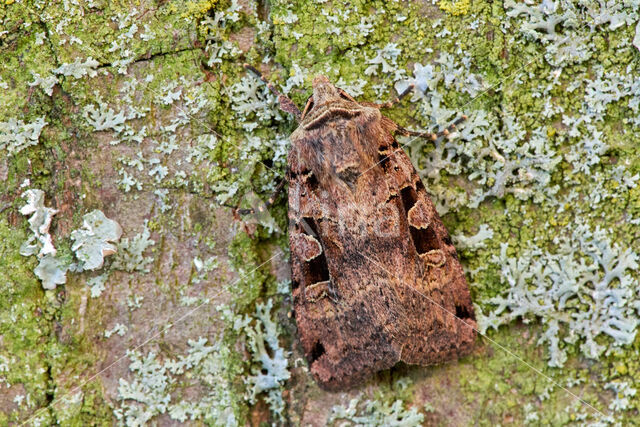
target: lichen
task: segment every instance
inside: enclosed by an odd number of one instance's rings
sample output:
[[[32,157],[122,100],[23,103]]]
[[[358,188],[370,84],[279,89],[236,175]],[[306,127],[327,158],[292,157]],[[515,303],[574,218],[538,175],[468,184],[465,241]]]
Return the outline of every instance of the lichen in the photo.
[[[31,230],[34,234],[21,247],[21,255],[28,256],[36,254],[41,257],[47,255],[56,255],[56,250],[53,244],[51,235],[49,234],[49,230],[53,217],[58,211],[52,208],[44,206],[44,191],[37,189],[31,189],[24,192],[22,196],[27,198],[27,204],[20,209],[21,215],[30,215],[28,222]]]
[[[327,425],[334,426],[365,426],[369,427],[396,426],[408,427],[424,425],[424,415],[415,407],[407,409],[405,402],[401,399],[390,401],[372,399],[361,402],[362,396],[350,400],[348,406],[336,405],[331,408],[331,412],[327,421]],[[399,380],[395,386],[397,394],[402,395],[409,385],[407,381]],[[425,405],[425,411],[431,411],[430,405]]]
[[[462,0],[446,1],[442,0],[438,2],[439,8],[448,13],[455,16],[464,15],[468,13],[470,9],[470,0]]]
[[[493,238],[494,234],[493,230],[486,224],[481,224],[478,231],[475,235],[470,236],[466,236],[459,234],[452,236],[457,249],[460,250],[475,250],[486,247],[486,240],[489,240]]]
[[[258,321],[254,327],[249,326],[245,327],[248,339],[248,343],[254,359],[259,362],[252,370],[252,375],[244,379],[248,387],[248,394],[250,402],[255,403],[256,397],[262,393],[267,393],[266,400],[275,419],[281,421],[285,421],[285,404],[282,393],[284,384],[290,377],[290,373],[288,369],[288,353],[279,345],[279,337],[278,326],[271,317],[271,313],[274,301],[270,299],[266,304],[258,304],[256,308],[256,317]]]
[[[70,236],[74,242],[71,249],[74,251],[79,261],[78,270],[96,270],[102,268],[104,261],[104,257],[116,253],[117,249],[114,243],[118,241],[122,233],[120,225],[115,221],[107,218],[102,211],[95,210],[88,213],[83,216],[83,228],[73,231]]]
[[[592,230],[585,224],[575,223],[569,236],[558,235],[554,240],[556,250],[547,252],[534,245],[522,251],[516,259],[507,256],[508,244],[502,243],[500,255],[494,257],[493,262],[502,270],[502,279],[508,284],[507,295],[493,297],[487,301],[492,307],[490,312],[479,316],[480,330],[484,332],[490,327],[495,328],[516,318],[523,318],[526,322],[537,316],[544,319],[545,331],[539,340],[539,344],[548,343],[550,366],[562,367],[568,358],[564,347],[579,343],[582,354],[595,360],[609,347],[600,341],[600,335],[607,335],[614,346],[630,345],[634,340],[640,312],[640,295],[637,291],[637,281],[629,274],[638,268],[638,255],[632,250],[610,242],[605,231],[599,228]]]
[[[12,118],[5,122],[0,122],[0,150],[6,150],[9,154],[14,154],[19,152],[30,146],[38,144],[40,135],[43,129],[48,124],[43,117],[38,117],[33,122],[27,123],[20,119]]]
[[[213,344],[207,345],[207,339],[201,337],[196,340],[188,340],[188,348],[185,354],[175,358],[160,358],[155,352],[149,352],[146,356],[134,351],[128,352],[129,370],[134,374],[131,380],[120,379],[118,391],[119,404],[113,414],[127,426],[141,426],[160,414],[168,414],[171,419],[183,422],[187,420],[199,420],[216,425],[239,425],[242,412],[238,406],[245,398],[233,395],[238,391],[237,376],[242,373],[243,365],[233,361],[232,350],[221,337]],[[247,316],[239,316],[229,311],[224,315],[237,334],[235,339],[249,348],[252,354],[252,373],[244,378],[246,399],[253,402],[264,393],[274,415],[280,420],[284,420],[283,384],[290,376],[287,366],[286,354],[279,344],[279,334],[277,324],[273,321],[271,311],[273,304],[271,299],[265,304],[258,304],[255,315],[255,323]],[[180,399],[177,391],[194,385],[190,378],[195,378],[206,386],[207,393],[198,400]],[[113,329],[105,332],[105,337],[124,331],[122,325],[116,325]]]
[[[34,269],[34,273],[42,282],[43,289],[55,289],[57,285],[65,284],[67,279],[66,275],[68,267],[68,264],[63,260],[52,255],[45,255],[40,260],[39,265]]]
[[[24,256],[37,255],[40,264],[33,271],[41,281],[44,289],[55,289],[57,285],[66,283],[66,274],[68,267],[68,262],[62,258],[56,257],[57,251],[53,244],[52,236],[50,235],[49,230],[53,217],[58,211],[52,208],[44,206],[44,191],[37,189],[29,189],[23,193],[23,197],[27,197],[27,204],[20,209],[20,213],[24,215],[31,215],[28,220],[31,231],[34,233],[28,240],[23,243],[20,249],[20,254]]]
[[[111,266],[112,269],[121,270],[128,272],[136,272],[149,273],[149,264],[153,261],[153,257],[144,255],[148,248],[155,244],[154,240],[150,239],[150,231],[145,223],[144,230],[131,238],[124,238],[119,242],[114,260]]]
[[[408,411],[404,409],[402,400],[396,400],[390,405],[381,404],[380,402],[370,400],[362,403],[357,399],[352,399],[347,407],[337,406],[333,406],[329,421],[329,425],[335,425],[335,421],[343,421],[338,425],[345,426],[354,425],[371,427],[394,426],[400,426],[407,427],[423,425],[424,416],[414,408]]]
[[[95,68],[101,64],[93,58],[89,57],[84,61],[77,57],[73,63],[65,63],[61,64],[58,68],[52,70],[52,73],[61,75],[74,77],[75,79],[79,79],[85,76],[94,77],[98,74]]]

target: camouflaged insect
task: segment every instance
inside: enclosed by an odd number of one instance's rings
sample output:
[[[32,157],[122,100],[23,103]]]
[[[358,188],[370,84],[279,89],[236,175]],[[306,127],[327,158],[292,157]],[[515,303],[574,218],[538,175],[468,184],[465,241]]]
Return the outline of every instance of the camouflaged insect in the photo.
[[[416,134],[400,127],[380,113],[380,108],[390,106],[398,100],[382,105],[357,101],[344,91],[332,85],[325,76],[317,76],[313,82],[313,93],[301,114],[294,103],[267,83],[279,98],[281,108],[297,117],[299,125],[292,135],[288,160],[289,208],[288,212],[292,271],[293,303],[300,341],[313,376],[322,387],[331,390],[348,388],[377,371],[390,368],[400,361],[410,364],[428,365],[455,359],[472,351],[477,328],[467,283],[451,239],[411,162],[394,137],[395,133]],[[434,139],[444,135],[463,120],[459,119],[447,130],[437,134],[419,134]],[[255,68],[245,65],[250,70],[259,73]]]

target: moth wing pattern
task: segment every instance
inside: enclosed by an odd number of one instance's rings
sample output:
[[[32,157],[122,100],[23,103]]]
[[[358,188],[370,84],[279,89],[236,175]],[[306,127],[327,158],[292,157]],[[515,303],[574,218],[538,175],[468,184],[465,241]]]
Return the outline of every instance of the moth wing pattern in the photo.
[[[411,235],[407,258],[411,258],[412,250],[419,258],[414,258],[416,269],[415,281],[411,280],[403,282],[406,286],[398,285],[399,303],[412,315],[406,316],[408,332],[404,337],[401,359],[404,363],[427,365],[455,359],[470,352],[475,341],[477,326],[469,290],[463,269],[452,241],[409,157],[394,139],[388,150],[392,152],[388,157],[387,176],[391,177],[392,192],[399,194],[396,206],[402,219],[406,219],[406,227],[402,224],[402,235]]]
[[[346,97],[325,78],[314,79],[314,93],[306,107],[299,126],[292,135],[289,156],[289,222],[294,308],[300,341],[313,376],[322,387],[332,390],[343,389],[357,384],[376,371],[389,368],[401,361],[411,364],[427,365],[455,359],[470,352],[473,348],[476,327],[473,308],[463,270],[449,236],[413,165],[394,137],[397,127],[393,121],[381,115],[378,108]]]

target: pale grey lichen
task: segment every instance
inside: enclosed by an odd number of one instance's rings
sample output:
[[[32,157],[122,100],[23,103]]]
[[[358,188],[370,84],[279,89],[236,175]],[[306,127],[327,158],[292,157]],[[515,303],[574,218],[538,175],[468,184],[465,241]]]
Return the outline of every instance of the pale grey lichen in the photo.
[[[334,84],[338,87],[346,91],[347,93],[355,98],[358,97],[364,93],[363,89],[368,83],[367,81],[361,78],[358,78],[354,80],[349,82],[345,81],[343,77],[340,77],[338,81]]]
[[[157,158],[152,158],[147,161],[152,166],[148,173],[149,177],[154,177],[156,182],[159,183],[167,176],[168,172],[168,168],[161,164],[161,160]]]
[[[191,372],[196,374],[202,384],[207,390],[204,396],[197,400],[180,399],[169,405],[168,412],[171,418],[183,422],[187,420],[203,420],[206,424],[234,426],[238,424],[234,411],[235,407],[234,400],[233,374],[228,369],[228,362],[232,350],[218,342],[208,346],[205,337],[197,340],[188,340],[189,348],[186,356],[181,356],[176,360],[167,363],[169,371],[174,375],[181,375]]]
[[[170,204],[169,193],[169,189],[163,188],[165,189],[158,189],[153,192],[154,195],[157,196],[157,206],[160,212],[164,213],[172,209],[172,205]],[[163,169],[159,169],[162,171]]]
[[[453,241],[457,249],[462,250],[466,249],[469,250],[475,250],[486,247],[485,241],[493,238],[494,233],[492,229],[486,224],[481,224],[478,231],[475,235],[469,236],[465,236],[461,234],[457,234],[452,236]]]
[[[37,255],[39,262],[38,266],[34,269],[34,273],[41,281],[44,289],[55,289],[57,285],[66,283],[66,273],[68,269],[68,263],[56,257],[57,251],[53,244],[52,237],[49,232],[53,216],[58,212],[57,210],[44,206],[44,191],[37,189],[29,189],[23,193],[23,197],[27,197],[27,204],[20,209],[20,213],[24,215],[31,215],[28,221],[33,234],[27,241],[23,243],[20,249],[20,254],[24,256]]]
[[[104,257],[116,253],[117,248],[113,243],[119,239],[122,233],[122,229],[116,221],[109,219],[99,210],[95,210],[83,216],[83,228],[75,230],[71,233],[71,238],[74,242],[72,248],[78,258],[80,270],[95,270],[101,268],[104,262]]]
[[[489,166],[485,173],[481,172],[471,173],[469,178],[477,181],[483,188],[476,189],[470,199],[469,207],[478,207],[479,203],[492,196],[501,197],[509,193],[522,200],[533,199],[536,203],[557,193],[558,188],[549,185],[551,174],[559,163],[561,159],[549,142],[546,132],[542,129],[536,129],[527,141],[523,142],[525,134],[523,128],[514,116],[503,116],[503,133],[491,140],[488,147],[480,150],[480,155],[484,155],[484,159],[491,158],[498,160]],[[487,162],[479,159],[478,163]]]
[[[22,120],[12,118],[5,122],[0,122],[0,150],[6,150],[11,154],[16,154],[28,147],[38,144],[40,135],[44,127],[48,124],[45,120],[44,116],[35,119],[33,122],[26,123]]]
[[[267,392],[265,399],[269,405],[272,414],[282,421],[284,414],[284,401],[282,397],[284,382],[288,380],[291,374],[288,369],[288,353],[279,345],[279,336],[277,323],[271,317],[271,312],[273,305],[273,300],[269,299],[266,304],[260,303],[256,306],[256,315],[257,321],[254,327],[249,325],[245,328],[248,339],[248,343],[254,358],[258,363],[253,367],[251,376],[247,377],[245,381],[249,388],[248,395],[250,402],[254,403],[257,395]]]
[[[121,179],[117,181],[118,186],[125,192],[129,192],[134,188],[139,191],[142,189],[142,183],[133,176],[129,174],[125,169],[118,170],[118,174],[121,175]]]
[[[121,129],[119,132],[117,135],[118,139],[111,141],[109,145],[116,145],[121,143],[121,142],[141,144],[148,135],[147,130],[147,126],[142,126],[140,129],[136,130],[126,123],[122,128],[118,125],[114,126],[110,126],[106,128],[112,128],[116,130]]]
[[[413,427],[422,426],[424,421],[424,415],[415,408],[405,409],[403,400],[395,400],[391,404],[374,400],[367,400],[361,403],[359,398],[355,398],[350,401],[348,406],[336,405],[331,408],[331,413],[328,420],[328,425],[344,427],[349,426],[384,427],[388,426],[409,427]]]
[[[219,266],[218,256],[211,256],[203,260],[197,256],[192,260],[196,270],[196,276],[191,280],[196,284],[208,279],[208,273],[216,270]]]
[[[27,198],[27,204],[19,210],[22,215],[31,215],[28,221],[32,232],[35,233],[21,246],[20,253],[24,256],[28,256],[36,254],[40,257],[50,254],[56,256],[56,251],[49,230],[53,217],[58,211],[55,209],[44,206],[44,191],[37,189],[30,189],[24,192],[22,196]]]
[[[493,261],[501,269],[503,282],[508,286],[502,294],[487,300],[486,315],[478,306],[478,318],[480,330],[484,333],[490,327],[495,328],[520,317],[525,323],[541,317],[545,322],[545,330],[538,343],[548,343],[550,366],[562,367],[567,359],[567,347],[579,344],[580,351],[587,357],[596,359],[608,348],[607,341],[616,347],[631,344],[636,335],[640,311],[640,295],[637,282],[630,273],[638,268],[638,255],[630,248],[624,248],[611,241],[605,230],[597,227],[593,230],[586,224],[579,222],[554,239],[555,250],[546,251],[532,243],[514,258],[507,255],[508,244],[502,243],[500,255],[493,257]]]
[[[128,330],[128,328],[125,324],[118,323],[110,330],[108,330],[104,331],[104,337],[109,339],[112,335],[116,334],[120,336],[124,336]]]
[[[540,115],[547,118],[561,117],[568,129],[555,132],[546,127],[532,128],[524,125],[524,119],[507,110],[458,112],[447,108],[444,101],[447,91],[454,90],[476,96],[489,88],[483,76],[475,73],[468,58],[458,52],[443,51],[431,64],[414,63],[413,77],[395,81],[396,91],[401,92],[411,83],[417,88],[411,99],[426,122],[435,123],[441,129],[462,112],[471,117],[454,136],[435,142],[435,150],[425,150],[423,141],[408,141],[411,155],[421,176],[429,182],[428,188],[435,195],[438,211],[442,214],[462,206],[476,208],[489,197],[503,198],[509,193],[522,200],[547,201],[554,202],[559,186],[551,186],[551,177],[564,157],[577,171],[590,172],[610,147],[602,123],[609,105],[627,98],[630,112],[626,121],[640,124],[637,113],[640,105],[640,88],[630,67],[624,73],[596,66],[593,73],[577,77],[570,82],[568,91],[572,92],[579,88],[584,92],[579,112],[565,112],[564,106],[555,103],[550,91],[559,84],[563,68],[555,68],[532,96],[548,98]],[[580,6],[568,1],[553,1],[518,3],[509,1],[504,4],[508,16],[514,18],[528,17],[529,21],[520,28],[527,34],[546,45],[551,59],[564,66],[580,59],[577,52],[570,58],[559,59],[574,42],[589,53],[580,60],[586,59],[593,48],[592,43],[583,43],[583,39],[597,26],[608,24],[611,31],[633,22],[640,6],[632,2],[617,4],[614,12],[597,2],[582,2]],[[441,184],[443,172],[452,175],[465,175],[476,187],[470,186],[463,192]],[[522,84],[528,73],[515,76],[514,84]],[[587,17],[588,26],[580,26],[576,20]],[[569,150],[558,151],[559,144],[569,145]]]
[[[230,362],[237,349],[225,344],[222,339],[210,344],[202,337],[196,340],[188,340],[186,354],[173,358],[161,358],[153,351],[144,356],[136,351],[129,351],[131,379],[120,378],[118,390],[118,406],[114,411],[115,416],[127,426],[139,426],[150,422],[156,415],[167,414],[173,420],[183,422],[187,420],[198,420],[216,425],[237,425],[236,412],[238,399],[235,382],[242,366],[231,367]],[[251,368],[251,374],[245,377],[246,399],[252,401],[262,394],[277,420],[284,421],[283,384],[290,376],[287,366],[287,354],[279,343],[278,325],[272,318],[273,301],[269,300],[266,304],[257,304],[255,317],[237,314],[228,309],[220,308],[222,319],[229,324],[238,337],[236,341],[239,345],[247,345],[252,357],[246,362]],[[195,385],[196,381],[205,390],[196,401],[181,396],[180,389]],[[121,326],[115,332],[123,331]]]
[[[163,92],[157,94],[154,100],[154,103],[164,106],[168,106],[181,99],[182,93],[182,89],[178,87],[180,85],[176,82],[171,82],[163,88]]]
[[[280,121],[283,119],[282,114],[277,107],[277,99],[266,86],[259,80],[253,76],[246,76],[231,87],[231,92],[232,102],[231,106],[237,117],[241,119],[243,128],[248,131],[255,129],[259,124],[259,122],[267,122],[273,119]]]
[[[141,272],[145,273],[149,272],[149,266],[153,261],[153,257],[144,255],[148,248],[154,245],[155,241],[150,238],[150,231],[145,223],[143,230],[132,238],[123,238],[118,245],[118,250],[111,266],[112,269],[130,272]]]
[[[213,12],[212,16],[208,15],[202,20],[201,25],[207,29],[205,51],[208,55],[208,59],[207,63],[210,68],[215,64],[221,63],[225,60],[237,58],[236,57],[243,52],[233,43],[228,40],[229,27],[240,19],[240,13],[241,7],[236,0],[232,0],[230,6],[225,10],[218,10]]]
[[[40,258],[39,265],[33,270],[37,277],[41,280],[43,288],[50,290],[55,289],[57,285],[66,284],[66,274],[69,266],[67,262],[53,255],[49,254]]]
[[[310,74],[310,71],[301,67],[295,60],[291,65],[291,69],[290,74],[286,81],[282,86],[282,92],[285,94],[290,94],[291,90],[295,88],[303,87],[305,83],[308,79]]]
[[[57,77],[52,75],[42,78],[38,73],[31,71],[35,81],[29,83],[29,86],[40,86],[47,95],[51,96],[53,92],[53,88],[59,81]]]
[[[640,5],[635,1],[616,1],[582,0],[578,1],[570,0],[546,0],[539,2],[519,2],[512,0],[506,0],[504,6],[507,16],[519,19],[519,29],[526,38],[540,42],[545,46],[546,52],[545,58],[552,66],[563,66],[586,61],[591,57],[596,47],[589,36],[598,27],[613,31],[624,25],[630,25],[637,22]]]
[[[140,295],[133,295],[127,298],[127,307],[132,311],[134,310],[142,307],[142,302],[144,299],[144,297]]]
[[[376,55],[372,58],[368,59],[366,63],[371,65],[365,69],[364,73],[367,75],[372,75],[376,74],[380,71],[385,74],[389,74],[398,70],[397,58],[402,52],[397,43],[389,43],[381,48],[376,49]]]
[[[637,392],[636,388],[633,387],[633,384],[627,381],[613,381],[606,384],[604,388],[614,391],[615,396],[608,408],[615,412],[628,410],[632,407],[637,407],[637,399],[635,399]]]
[[[122,402],[120,407],[114,411],[115,416],[129,426],[144,426],[154,415],[165,413],[171,400],[169,392],[170,385],[176,380],[167,375],[167,367],[156,359],[156,354],[152,352],[148,353],[146,357],[142,357],[138,352],[128,350],[127,355],[130,360],[129,370],[135,374],[134,379],[130,382],[120,377],[118,391],[118,399]]]
[[[75,79],[79,79],[85,76],[94,77],[98,74],[97,73],[96,68],[101,64],[91,57],[90,57],[83,61],[79,58],[76,58],[73,63],[64,63],[59,67],[51,71],[55,74],[58,74],[66,76],[71,76],[75,78]]]
[[[90,294],[92,298],[98,298],[102,293],[105,289],[105,284],[109,276],[109,271],[104,273],[93,277],[88,280],[87,284],[90,288]]]
[[[436,206],[440,215],[464,205],[475,209],[486,199],[492,197],[502,198],[509,193],[522,200],[532,199],[537,202],[552,199],[560,188],[550,185],[552,174],[562,159],[546,129],[541,127],[528,132],[521,119],[508,110],[487,112],[483,110],[472,110],[467,121],[461,126],[460,130],[434,142],[435,148],[426,151],[424,141],[413,138],[404,143],[420,175],[428,181],[430,192],[436,195]],[[483,77],[477,76],[470,80],[466,71],[469,64],[453,55],[443,51],[435,62],[438,66],[415,64],[413,78],[399,80],[395,85],[397,91],[401,92],[413,83],[417,89],[411,99],[416,105],[419,115],[438,125],[437,129],[426,129],[432,131],[443,129],[461,113],[447,108],[444,104],[444,94],[451,88],[473,93],[484,89]],[[443,171],[450,175],[465,175],[472,184],[463,192],[442,184]]]
[[[83,108],[83,115],[88,124],[89,124],[93,127],[95,131],[100,131],[111,130],[120,131],[124,129],[124,124],[126,120],[126,117],[123,111],[116,112],[106,104],[102,102],[100,102],[97,109],[92,103]]]
[[[30,228],[34,234],[21,246],[20,253],[25,256],[37,255],[39,259],[39,265],[33,270],[45,289],[55,289],[56,285],[66,283],[66,273],[71,268],[75,271],[79,272],[83,270],[95,270],[102,267],[104,256],[116,253],[116,247],[111,243],[118,240],[122,232],[120,226],[114,221],[106,218],[100,210],[94,210],[84,216],[84,228],[71,232],[71,239],[75,241],[72,247],[79,262],[72,265],[69,261],[56,257],[57,252],[52,240],[49,230],[53,216],[57,213],[57,210],[44,206],[44,192],[37,189],[29,189],[23,194],[27,199],[27,204],[21,208],[20,212],[24,215],[31,215],[29,219]],[[98,297],[102,292],[109,273],[105,273],[90,279],[88,284],[91,288],[91,297]]]
[[[232,379],[227,375],[226,366],[232,350],[218,342],[212,345],[207,345],[207,339],[201,337],[197,340],[189,340],[187,353],[175,359],[160,360],[153,351],[144,356],[135,351],[127,352],[130,362],[129,369],[134,377],[129,381],[120,377],[118,391],[118,405],[113,414],[127,426],[144,426],[157,415],[167,413],[172,420],[183,422],[187,420],[199,420],[216,425],[238,425],[234,412]],[[202,386],[206,387],[207,392],[197,400],[175,397],[171,394],[181,383],[181,378],[195,376]]]

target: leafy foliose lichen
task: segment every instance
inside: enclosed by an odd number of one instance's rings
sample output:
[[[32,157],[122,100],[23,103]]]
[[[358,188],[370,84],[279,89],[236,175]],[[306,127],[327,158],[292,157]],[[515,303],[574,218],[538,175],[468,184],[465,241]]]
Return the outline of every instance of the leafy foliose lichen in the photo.
[[[425,417],[417,407],[406,408],[407,404],[404,400],[407,396],[410,382],[406,377],[395,382],[392,387],[394,393],[385,398],[379,390],[377,398],[364,400],[362,395],[350,400],[348,405],[334,405],[331,409],[326,425],[343,427],[350,426],[363,426],[372,427],[395,426],[411,427],[424,425]],[[427,403],[424,407],[424,412],[432,411],[431,406]]]
[[[360,403],[359,399],[352,399],[347,407],[341,406],[334,406],[328,421],[330,425],[379,427],[388,426],[416,427],[423,425],[424,415],[418,412],[416,408],[412,408],[408,410],[404,408],[404,403],[400,400],[394,401],[391,405],[387,405],[374,400],[368,400]],[[336,424],[339,420],[340,424]]]
[[[118,250],[114,260],[111,266],[112,269],[121,270],[129,272],[140,272],[145,273],[149,272],[149,264],[153,261],[152,257],[144,255],[145,251],[150,247],[155,244],[154,240],[150,239],[150,231],[145,223],[143,231],[132,238],[124,238],[118,245]]]
[[[617,347],[632,344],[636,335],[640,311],[640,294],[637,281],[630,273],[638,269],[638,255],[633,250],[611,242],[605,231],[597,226],[593,231],[587,224],[575,223],[569,233],[557,236],[554,240],[554,250],[546,251],[533,243],[514,257],[507,256],[508,243],[501,244],[501,252],[491,260],[501,268],[503,282],[508,285],[503,294],[487,300],[486,315],[479,310],[478,320],[482,333],[491,327],[495,328],[519,317],[527,322],[539,317],[545,320],[545,330],[538,343],[547,343],[549,351],[549,366],[562,367],[567,359],[567,347],[579,345],[580,351],[587,357],[596,359],[609,347],[608,342]]]
[[[39,264],[34,270],[34,272],[41,281],[44,289],[55,289],[57,285],[66,284],[66,274],[69,266],[66,261],[51,255],[45,255],[40,260]]]
[[[36,254],[42,256],[50,254],[55,256],[56,252],[49,230],[53,217],[58,211],[52,208],[44,206],[44,191],[37,189],[31,189],[23,192],[23,197],[27,197],[27,204],[20,209],[20,213],[24,215],[31,215],[28,220],[30,228],[34,235],[29,238],[22,246],[20,252],[24,256],[28,256]]]
[[[96,67],[97,67],[101,64],[91,57],[90,57],[83,61],[79,58],[76,58],[73,63],[65,63],[61,65],[57,68],[51,71],[55,74],[74,77],[75,79],[79,79],[85,76],[94,77],[97,75]]]
[[[44,289],[55,289],[57,285],[66,283],[66,274],[68,267],[68,262],[56,257],[57,251],[53,244],[52,237],[49,232],[53,217],[58,211],[52,208],[44,206],[44,191],[37,189],[29,189],[23,193],[23,197],[27,197],[27,204],[20,209],[20,213],[24,215],[31,215],[28,221],[33,234],[27,241],[23,243],[20,249],[20,254],[24,256],[37,255],[40,264],[33,271],[41,281]]]
[[[204,338],[189,340],[186,354],[173,358],[164,358],[153,352],[143,355],[136,351],[129,351],[131,379],[120,378],[118,392],[118,405],[113,414],[127,426],[144,425],[160,414],[168,414],[171,419],[183,422],[187,420],[201,420],[212,425],[237,425],[241,422],[238,416],[242,411],[239,406],[245,398],[253,402],[262,396],[269,405],[275,420],[284,421],[285,409],[282,393],[284,382],[289,379],[287,352],[280,346],[278,328],[271,316],[272,300],[264,304],[258,304],[254,318],[226,311],[223,315],[232,325],[238,335],[234,345],[246,344],[251,352],[251,375],[245,376],[246,395],[243,395],[236,380],[242,375],[245,364],[235,362],[234,355],[237,351],[222,338],[211,344]],[[180,391],[194,384],[194,379],[207,391],[197,401],[180,397]],[[122,329],[117,326],[108,332],[109,336]]]
[[[282,395],[284,383],[291,377],[288,368],[288,353],[280,346],[279,341],[278,325],[271,317],[271,311],[274,301],[270,299],[266,304],[257,304],[256,313],[257,322],[253,327],[249,325],[245,328],[247,334],[249,346],[253,355],[253,359],[258,363],[252,368],[252,375],[247,377],[245,381],[249,388],[248,396],[251,402],[255,402],[256,397],[260,394],[267,392],[265,399],[268,403],[273,416],[280,421],[284,421],[284,413],[285,405]]]
[[[39,117],[32,122],[26,123],[22,120],[12,118],[6,122],[0,122],[0,150],[5,150],[12,154],[18,153],[28,147],[38,144],[40,135],[44,127],[48,124],[45,120],[45,117]]]
[[[74,242],[71,249],[74,251],[79,261],[79,270],[95,270],[101,268],[104,261],[104,257],[116,253],[117,249],[113,242],[116,242],[120,237],[122,233],[122,229],[116,221],[108,219],[102,211],[95,210],[83,216],[83,228],[76,230],[71,233],[71,238]]]

